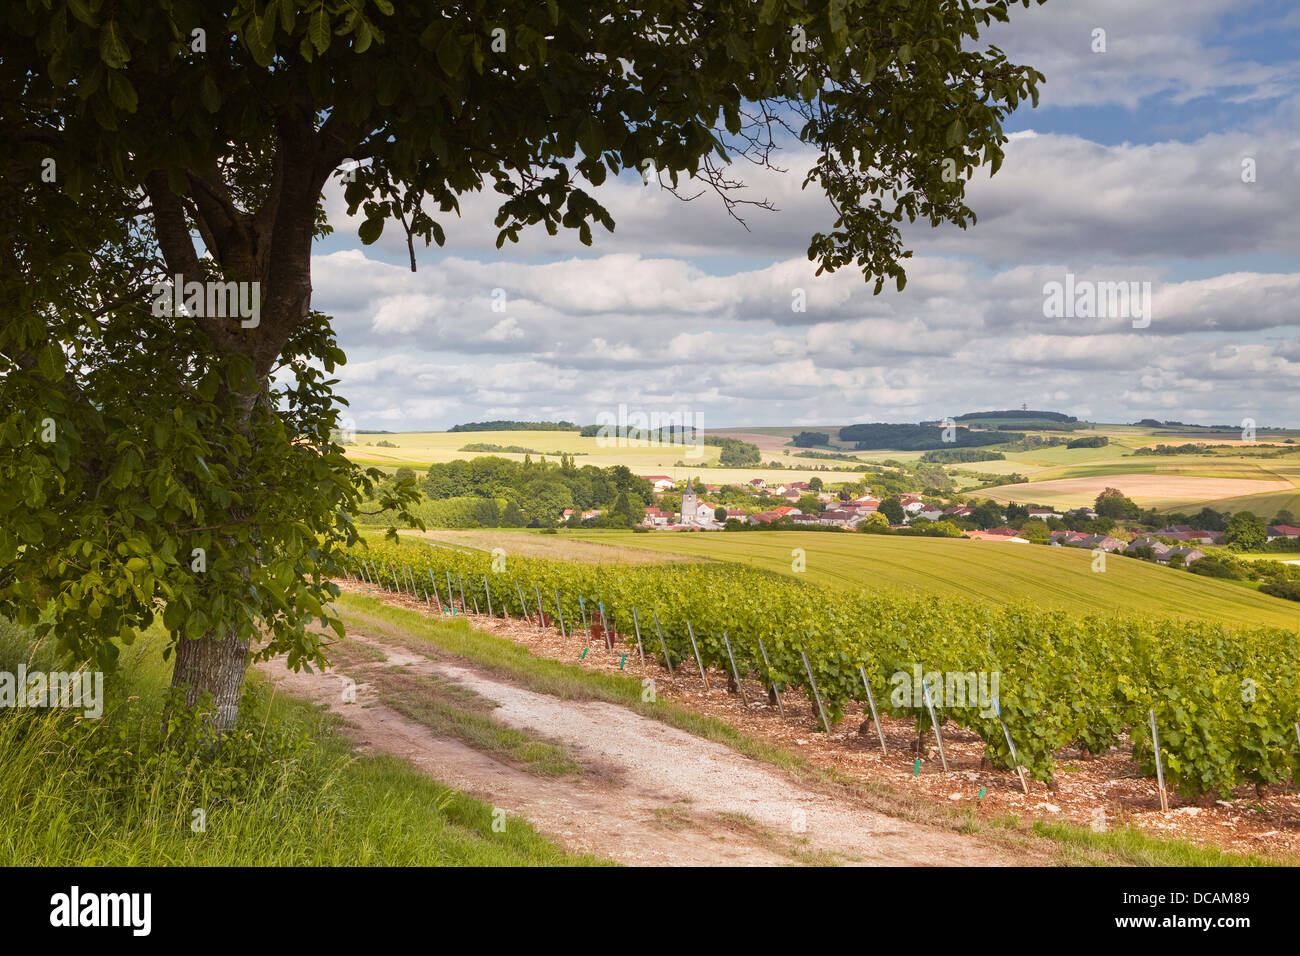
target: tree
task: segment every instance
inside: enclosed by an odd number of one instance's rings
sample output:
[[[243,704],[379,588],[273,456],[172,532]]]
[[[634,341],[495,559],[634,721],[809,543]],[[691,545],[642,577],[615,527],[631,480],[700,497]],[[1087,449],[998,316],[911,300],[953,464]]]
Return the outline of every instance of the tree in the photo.
[[[1229,517],[1229,513],[1217,511],[1207,506],[1186,522],[1193,528],[1198,530],[1219,531],[1226,530]]]
[[[976,43],[982,28],[1008,18],[1012,0],[956,6],[935,0],[848,0],[828,6],[643,2],[632,17],[621,2],[508,3],[484,18],[458,6],[353,2],[119,0],[113,4],[12,5],[0,41],[0,79],[7,137],[30,184],[43,156],[57,164],[62,218],[26,220],[3,256],[29,265],[0,279],[4,476],[30,492],[0,507],[0,613],[51,611],[47,624],[80,654],[110,659],[115,643],[149,622],[160,599],[176,663],[173,681],[191,706],[207,694],[217,699],[216,727],[233,725],[251,643],[270,632],[258,654],[287,653],[290,666],[325,662],[321,641],[305,629],[334,595],[329,579],[355,537],[348,514],[377,478],[350,466],[333,440],[339,405],[325,377],[343,360],[325,317],[311,310],[311,242],[328,232],[320,196],[331,176],[342,179],[349,213],[362,212],[361,240],[373,244],[390,221],[401,225],[415,269],[414,239],[443,244],[442,218],[458,209],[458,196],[488,186],[499,195],[498,246],[534,226],[574,229],[590,245],[593,223],[612,231],[614,220],[590,192],[611,176],[650,177],[672,192],[700,186],[733,215],[768,203],[739,194],[725,164],[740,157],[770,166],[776,134],[790,128],[817,156],[806,179],[830,200],[835,222],[811,238],[807,254],[821,272],[855,265],[879,293],[886,279],[903,288],[901,219],[968,224],[965,185],[979,167],[1002,163],[1003,119],[1024,99],[1036,99],[1042,75]],[[77,302],[66,291],[95,276],[112,239],[144,243],[151,265],[123,284],[90,282]],[[50,224],[74,252],[48,278],[25,256],[25,241]],[[166,276],[199,284],[198,309],[151,314],[147,293]],[[200,306],[214,287],[243,291],[255,313],[232,319]],[[182,560],[201,544],[216,558],[198,579]],[[58,439],[39,443],[35,424],[49,417]],[[415,490],[399,485],[388,504],[403,508]],[[153,389],[161,370],[177,379]]]
[[[1112,487],[1107,487],[1096,497],[1094,509],[1100,517],[1116,519],[1135,517],[1140,513],[1140,508],[1119,490]]]
[[[863,520],[859,526],[859,530],[868,533],[886,533],[890,531],[890,520],[878,511],[870,514]]]
[[[524,513],[529,524],[545,525],[558,520],[563,511],[574,506],[572,493],[565,483],[557,479],[546,478],[530,482],[522,499],[525,503]]]
[[[798,500],[795,506],[799,511],[805,514],[821,515],[825,511],[825,506],[814,494],[804,494]]]
[[[502,512],[500,520],[500,526],[505,527],[525,527],[528,523],[528,519],[515,500],[510,499]]]
[[[1271,523],[1272,525],[1295,526],[1296,520],[1292,513],[1289,510],[1283,509],[1276,514]]]
[[[1019,529],[1019,535],[1034,543],[1047,543],[1050,539],[1050,530],[1044,521],[1030,518],[1023,522]]]
[[[714,508],[714,520],[720,523],[725,523],[727,520],[727,509],[721,505]]]
[[[1224,542],[1235,546],[1240,550],[1249,551],[1261,548],[1267,541],[1267,530],[1262,519],[1248,511],[1242,511],[1234,514],[1228,522]]]
[[[905,511],[897,497],[890,497],[881,501],[877,513],[883,516],[886,521],[891,525],[896,525],[904,523],[905,517]]]
[[[996,503],[991,500],[986,500],[971,511],[970,519],[981,529],[986,529],[996,527],[1002,524],[1004,519],[1002,511]]]
[[[822,492],[824,489],[824,485],[823,481],[820,477],[814,476],[809,480],[809,487],[812,492]]]

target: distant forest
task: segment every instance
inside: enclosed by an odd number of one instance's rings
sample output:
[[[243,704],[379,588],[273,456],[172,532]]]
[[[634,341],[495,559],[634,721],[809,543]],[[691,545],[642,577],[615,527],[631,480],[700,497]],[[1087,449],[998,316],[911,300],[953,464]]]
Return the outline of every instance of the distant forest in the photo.
[[[965,421],[981,419],[1026,419],[1047,420],[1071,423],[1079,421],[1075,416],[1069,416],[1062,413],[1021,409],[989,411],[967,413],[956,417],[954,421]]]

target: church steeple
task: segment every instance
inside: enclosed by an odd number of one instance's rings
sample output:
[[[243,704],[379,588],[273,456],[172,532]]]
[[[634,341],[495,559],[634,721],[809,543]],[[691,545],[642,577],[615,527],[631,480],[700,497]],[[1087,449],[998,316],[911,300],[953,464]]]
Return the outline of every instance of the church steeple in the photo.
[[[698,500],[691,480],[688,473],[686,485],[681,497],[681,517],[680,521],[682,525],[692,525],[698,523]]]

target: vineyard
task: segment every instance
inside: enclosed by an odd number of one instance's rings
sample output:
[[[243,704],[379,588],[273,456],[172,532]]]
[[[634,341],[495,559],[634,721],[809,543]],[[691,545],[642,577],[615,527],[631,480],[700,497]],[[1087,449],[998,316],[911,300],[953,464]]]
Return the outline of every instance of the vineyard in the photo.
[[[762,682],[774,707],[790,692],[809,694],[828,728],[843,719],[850,705],[916,721],[918,733],[941,732],[948,721],[979,735],[993,764],[1051,781],[1059,752],[1072,746],[1099,755],[1129,736],[1135,762],[1148,777],[1157,773],[1151,730],[1154,722],[1165,781],[1183,794],[1228,793],[1234,786],[1300,779],[1300,635],[1285,629],[1237,629],[1220,625],[1133,617],[1083,617],[1038,609],[826,589],[771,573],[726,564],[586,565],[387,542],[356,550],[347,574],[386,589],[408,592],[443,609],[528,618],[630,653],[642,653],[667,667],[722,671],[731,689],[744,694],[744,681]],[[991,708],[973,692],[975,675],[995,675],[996,700]],[[944,674],[969,674],[972,693],[943,694]],[[897,691],[911,674],[925,674],[924,697]]]

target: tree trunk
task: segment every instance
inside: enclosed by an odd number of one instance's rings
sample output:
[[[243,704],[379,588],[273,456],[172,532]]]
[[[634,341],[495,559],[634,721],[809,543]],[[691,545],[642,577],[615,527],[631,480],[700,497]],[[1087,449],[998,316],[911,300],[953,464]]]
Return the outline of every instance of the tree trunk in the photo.
[[[250,642],[229,631],[220,637],[216,629],[211,629],[200,637],[192,638],[182,635],[176,644],[172,689],[183,690],[186,709],[192,710],[203,702],[205,696],[210,695],[212,729],[220,736],[233,728],[238,717],[241,691],[248,659]]]

